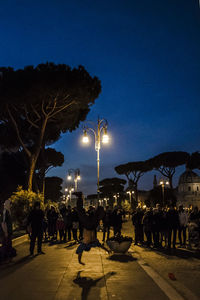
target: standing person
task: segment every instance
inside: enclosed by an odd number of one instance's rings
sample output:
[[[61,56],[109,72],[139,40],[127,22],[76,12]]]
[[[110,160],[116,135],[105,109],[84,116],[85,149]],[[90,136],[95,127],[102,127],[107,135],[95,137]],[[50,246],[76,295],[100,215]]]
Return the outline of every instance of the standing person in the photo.
[[[153,213],[151,208],[147,208],[147,209],[144,215],[142,223],[143,223],[143,227],[145,235],[146,235],[147,241],[147,247],[150,247],[152,243],[152,219]]]
[[[189,248],[191,248],[194,243],[195,248],[196,246],[197,248],[200,244],[200,214],[197,206],[195,206],[192,210],[189,216],[188,228],[189,242]]]
[[[113,229],[114,231],[114,235],[121,235],[122,223],[122,216],[121,212],[118,208],[117,206],[116,206],[113,211],[112,214],[111,218],[112,220]]]
[[[137,207],[136,211],[133,215],[132,218],[132,222],[134,227],[135,235],[135,243],[133,244],[137,245],[139,241],[140,244],[144,243],[143,242],[143,223],[142,225],[143,217],[144,213],[143,212],[140,208],[141,207]]]
[[[64,215],[65,230],[64,235],[64,242],[69,241],[71,241],[71,237],[72,225],[72,214],[71,207],[69,204],[66,212]]]
[[[173,247],[175,250],[176,246],[176,242],[177,230],[179,226],[179,218],[178,211],[171,205],[169,209],[166,214],[168,230],[168,247],[169,251],[171,248],[171,244],[172,234],[173,232]]]
[[[48,225],[48,234],[51,239],[52,237],[52,242],[54,239],[58,239],[57,238],[56,223],[58,215],[54,206],[52,205],[50,209],[47,213]]]
[[[75,206],[72,210],[72,229],[73,239],[77,242],[78,240],[77,235],[77,231],[79,227],[79,220],[77,210]]]
[[[46,254],[42,251],[42,247],[43,229],[44,213],[40,208],[40,202],[38,201],[36,201],[33,209],[30,213],[28,217],[27,229],[28,228],[30,228],[31,235],[30,239],[30,255],[32,256],[34,253],[35,243],[37,238],[37,250],[38,254]]]
[[[186,244],[186,230],[188,223],[188,215],[184,209],[183,210],[183,205],[180,205],[179,208],[178,212],[179,216],[179,223],[178,234],[180,245],[180,246],[184,246],[185,248]],[[182,237],[183,235],[183,239],[182,241]]]
[[[46,242],[48,239],[47,235],[48,223],[47,217],[45,215],[43,223],[43,228],[44,238]]]
[[[65,225],[64,220],[61,214],[59,214],[56,222],[56,229],[59,233],[59,234],[60,241],[61,243],[64,238],[64,233]]]
[[[111,211],[109,207],[110,206],[106,206],[105,214],[102,220],[103,222],[103,237],[102,241],[105,241],[106,234],[107,232],[107,238],[106,238],[108,241],[110,234],[111,218]]]
[[[4,250],[5,256],[4,258],[11,259],[11,258],[16,255],[16,252],[15,255],[14,255],[14,251],[12,247],[12,228],[11,209],[11,204],[10,200],[6,200],[4,204],[3,217],[1,227],[2,225],[3,235],[2,242],[2,246]]]
[[[153,210],[152,227],[153,236],[154,248],[157,248],[161,246],[162,244],[161,238],[161,234],[160,234],[162,230],[163,220],[163,213],[160,204],[156,204],[156,208]]]

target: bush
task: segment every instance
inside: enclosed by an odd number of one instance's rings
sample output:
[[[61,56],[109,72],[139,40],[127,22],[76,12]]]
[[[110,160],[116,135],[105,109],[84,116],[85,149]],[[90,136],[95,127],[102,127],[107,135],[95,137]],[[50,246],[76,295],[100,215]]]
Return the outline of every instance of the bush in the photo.
[[[18,228],[22,228],[25,226],[27,219],[29,213],[35,202],[38,201],[41,203],[41,208],[44,208],[44,199],[43,194],[31,192],[33,191],[23,190],[21,186],[19,186],[16,192],[8,199],[11,201],[12,205],[12,217],[13,221],[16,225]]]

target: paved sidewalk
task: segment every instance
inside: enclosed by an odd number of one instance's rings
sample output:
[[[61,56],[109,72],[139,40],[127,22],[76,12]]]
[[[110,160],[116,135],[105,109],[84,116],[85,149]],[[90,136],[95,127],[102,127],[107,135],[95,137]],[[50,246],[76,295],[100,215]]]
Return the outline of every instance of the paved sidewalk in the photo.
[[[200,295],[198,292],[198,285],[196,288],[189,284],[186,292],[182,290],[180,279],[182,272],[176,273],[179,280],[172,284],[167,276],[173,265],[176,264],[176,270],[180,270],[179,266],[186,263],[183,259],[161,255],[153,251],[146,251],[146,249],[132,246],[129,255],[114,255],[110,256],[103,250],[98,248],[94,248],[89,252],[84,252],[82,261],[86,263],[85,267],[77,263],[77,256],[75,252],[77,246],[72,243],[48,245],[50,244],[43,244],[43,250],[47,253],[33,258],[28,257],[29,244],[26,242],[16,247],[19,255],[8,265],[4,265],[0,266],[0,299],[3,300],[40,300],[52,299],[69,300],[94,300],[103,299],[138,300],[142,299],[155,300],[164,300],[169,299],[165,290],[173,284],[175,293],[175,299],[173,296],[173,290],[170,299],[174,300],[193,299],[194,293],[188,294],[187,291],[194,290],[197,296]],[[199,263],[197,264],[192,260],[187,260],[187,267],[192,273],[195,268],[199,268]],[[124,224],[123,234],[132,234],[133,228],[130,222]],[[150,267],[160,274],[162,278],[156,273],[155,278],[151,277],[145,269],[149,268],[152,274]],[[163,277],[165,288],[161,290],[158,284]],[[198,280],[200,272],[197,269],[194,273]],[[102,233],[98,233],[99,240],[101,241]],[[188,272],[183,266],[181,270]],[[142,264],[141,258],[145,260]],[[192,281],[197,282],[195,278]],[[168,287],[165,283],[166,280]]]
[[[40,299],[44,300],[49,299],[72,300],[79,299],[84,300],[97,299],[122,299],[126,300],[133,299],[145,299],[164,300],[168,299],[165,295],[149,276],[143,270],[138,263],[133,252],[129,256],[119,255],[110,257],[104,250],[97,248],[91,249],[91,251],[83,254],[83,260],[87,264],[84,266],[78,264],[75,252],[77,245],[69,244],[44,245],[43,249],[47,254],[36,256],[32,259],[27,256],[28,252],[28,244],[27,242],[17,247],[18,255],[10,265],[0,267],[0,300],[22,300],[26,299],[35,300]]]

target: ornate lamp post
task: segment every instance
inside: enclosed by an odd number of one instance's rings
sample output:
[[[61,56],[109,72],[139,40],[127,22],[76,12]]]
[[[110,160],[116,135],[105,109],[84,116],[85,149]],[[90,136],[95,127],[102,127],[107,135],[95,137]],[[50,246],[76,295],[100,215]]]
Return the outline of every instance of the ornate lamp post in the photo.
[[[134,193],[134,191],[130,191],[132,190],[128,191],[125,193],[129,194],[129,199],[131,205],[132,202],[132,196]]]
[[[164,190],[165,186],[169,185],[169,181],[162,179],[161,179],[159,183],[161,185],[162,189],[162,194],[163,200],[162,198],[163,205],[163,207],[165,202],[164,199],[164,195],[165,197]]]
[[[68,192],[70,201],[71,203],[71,195],[73,191],[74,193],[74,188],[65,188],[65,191]]]
[[[78,187],[78,181],[81,179],[80,174],[80,170],[78,169],[70,169],[68,170],[68,174],[67,178],[68,180],[72,180],[72,173],[74,176],[75,191],[77,191]]]
[[[93,122],[87,122],[92,124],[92,127],[84,126],[83,129],[83,138],[82,140],[85,144],[89,142],[89,139],[87,134],[88,132],[92,132],[94,134],[95,140],[95,149],[97,152],[97,190],[98,200],[99,198],[99,177],[100,161],[100,157],[99,155],[101,146],[101,142],[106,144],[107,143],[109,142],[109,137],[107,134],[107,120],[98,118],[97,124],[96,124]],[[102,133],[103,131],[103,135]]]

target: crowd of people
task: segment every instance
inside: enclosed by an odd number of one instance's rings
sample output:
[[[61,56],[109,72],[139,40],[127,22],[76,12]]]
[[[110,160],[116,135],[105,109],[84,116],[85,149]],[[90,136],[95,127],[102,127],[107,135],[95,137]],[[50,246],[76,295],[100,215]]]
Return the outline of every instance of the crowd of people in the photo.
[[[155,208],[146,208],[148,209],[137,208],[136,210],[132,215],[132,222],[134,226],[135,236],[135,245],[144,245],[148,247],[160,248],[164,247],[170,250],[173,246],[174,250],[177,246],[190,248],[195,247],[200,248],[200,213],[197,207],[189,209],[184,209],[181,204],[178,209],[172,206],[164,208],[162,208],[158,203]],[[186,244],[187,240],[189,242]]]
[[[30,234],[31,242],[30,254],[33,255],[36,237],[38,242],[38,251],[40,254],[41,250],[42,239],[53,242],[58,241],[61,243],[65,243],[73,240],[78,243],[83,239],[83,231],[86,226],[83,221],[82,215],[84,214],[89,216],[96,213],[96,209],[92,206],[90,206],[87,211],[83,208],[78,210],[77,207],[73,207],[72,209],[70,205],[67,206],[63,205],[58,209],[52,206],[44,212],[40,208],[40,203],[36,201],[34,208],[31,212],[28,217],[27,228]],[[97,232],[101,224],[103,235],[103,241],[109,238],[110,234],[111,226],[113,229],[114,235],[121,234],[122,224],[122,220],[124,213],[123,211],[116,207],[112,210],[107,206],[104,211],[102,207],[101,217],[96,216],[96,225],[95,231]],[[100,225],[100,220],[102,221]]]
[[[77,252],[79,263],[82,263],[81,259],[83,251],[88,251],[93,247],[100,247],[105,250],[107,250],[97,238],[97,233],[100,227],[103,233],[102,238],[102,242],[109,240],[112,228],[112,235],[121,235],[122,226],[126,213],[132,217],[132,223],[134,227],[134,244],[154,248],[167,248],[186,247],[190,248],[194,246],[200,249],[200,213],[197,207],[193,209],[184,209],[182,205],[177,209],[172,206],[167,208],[163,208],[158,204],[153,208],[144,208],[139,207],[134,211],[130,212],[126,212],[117,206],[112,209],[108,206],[104,209],[102,206],[95,209],[92,205],[86,210],[82,207],[80,208],[63,205],[58,208],[52,206],[44,211],[40,208],[40,202],[35,202],[34,206],[27,218],[26,227],[30,237],[30,256],[34,256],[35,245],[37,239],[37,254],[45,254],[42,250],[42,242],[44,241],[64,243],[72,241],[78,244]],[[7,257],[14,257],[16,254],[12,245],[12,229],[11,204],[9,200],[6,200],[4,206],[1,223],[2,246],[0,249],[0,259],[3,249]]]

